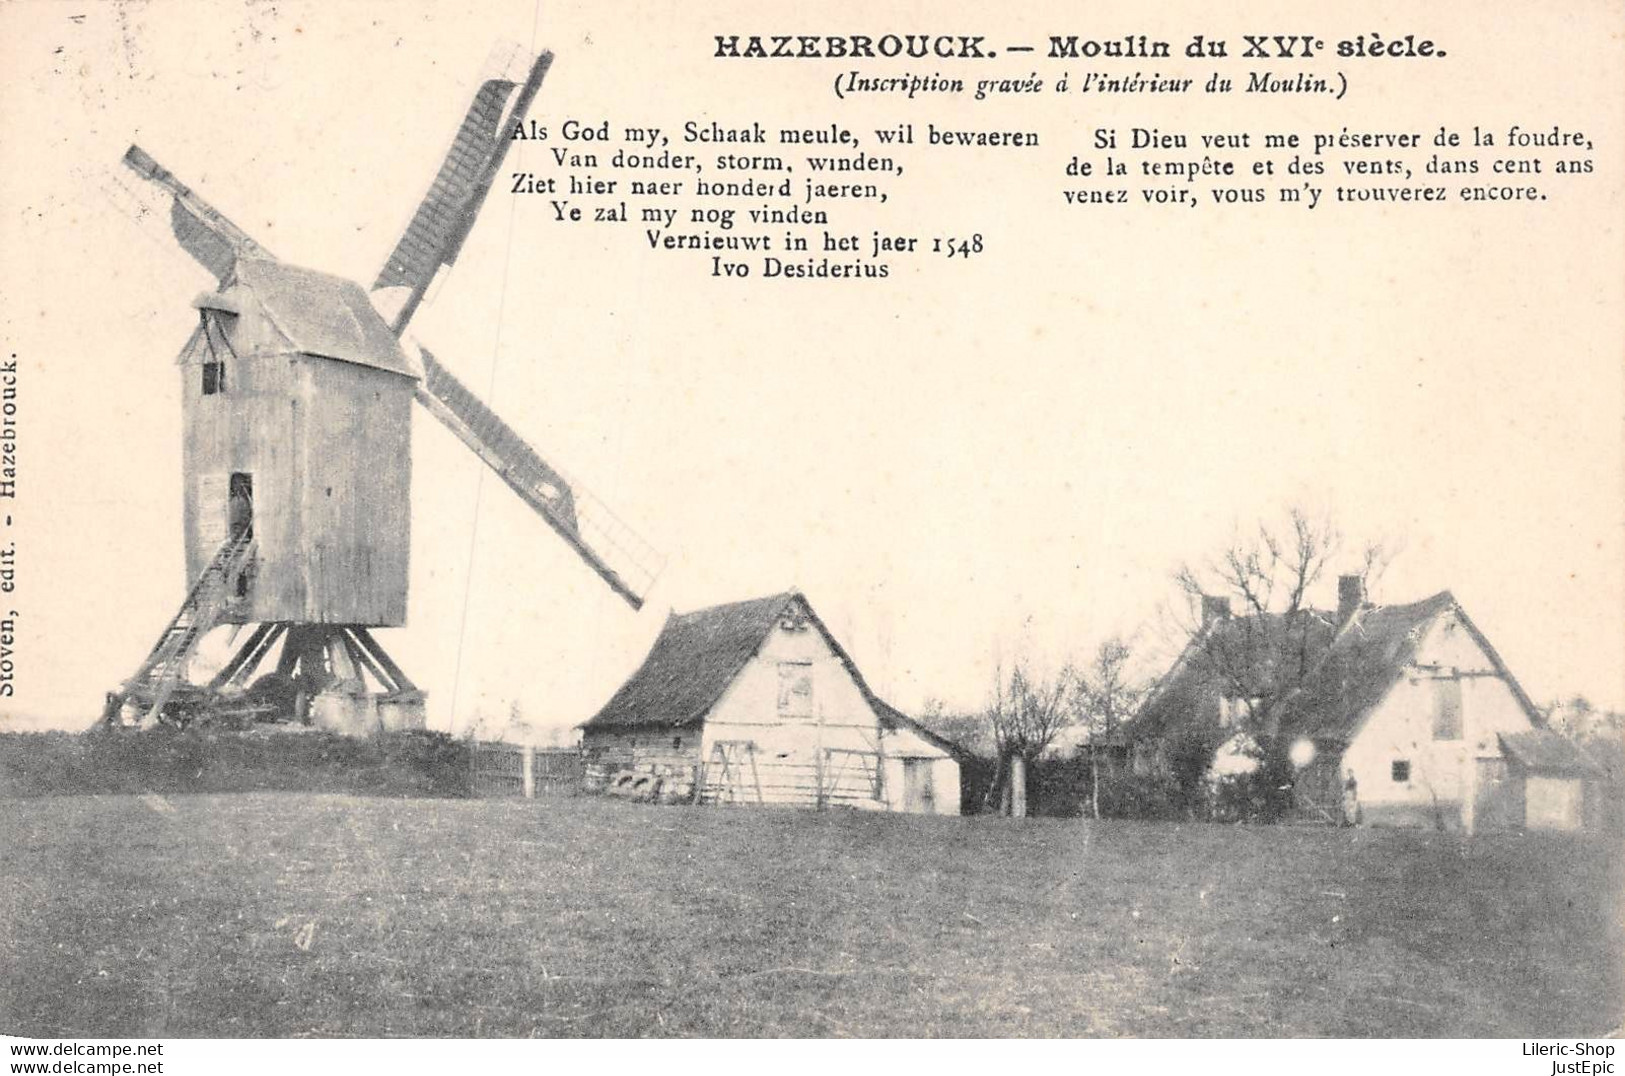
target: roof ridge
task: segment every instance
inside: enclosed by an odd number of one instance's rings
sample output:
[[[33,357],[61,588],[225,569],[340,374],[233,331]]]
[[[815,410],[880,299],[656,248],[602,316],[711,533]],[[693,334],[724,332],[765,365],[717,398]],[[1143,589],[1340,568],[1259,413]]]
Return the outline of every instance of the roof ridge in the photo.
[[[682,612],[672,611],[672,616],[682,620],[704,614],[713,613],[748,605],[758,604],[800,596],[796,591],[783,591],[757,597],[741,599],[704,606]]]
[[[1372,604],[1369,608],[1373,610],[1394,611],[1417,609],[1437,603],[1444,599],[1443,604],[1460,606],[1450,589],[1446,588],[1427,597],[1406,603],[1384,604]]]

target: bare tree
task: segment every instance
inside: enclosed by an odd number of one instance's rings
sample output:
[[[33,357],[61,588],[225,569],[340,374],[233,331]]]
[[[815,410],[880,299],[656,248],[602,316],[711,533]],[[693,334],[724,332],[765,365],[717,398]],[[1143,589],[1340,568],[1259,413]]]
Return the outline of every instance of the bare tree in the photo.
[[[953,741],[972,755],[988,759],[997,753],[985,713],[978,710],[966,711],[952,710],[943,699],[933,696],[926,699],[920,709],[918,720],[929,729]]]
[[[1543,708],[1542,713],[1547,726],[1581,744],[1599,740],[1618,739],[1625,731],[1625,714],[1596,706],[1585,696],[1577,694],[1566,700],[1554,701]]]
[[[988,803],[995,802],[1008,791],[1008,775],[1012,760],[1019,758],[1023,766],[1029,766],[1044,753],[1063,729],[1072,724],[1075,714],[1071,699],[1077,676],[1069,665],[1050,678],[1036,672],[1025,659],[1019,659],[1006,679],[1002,663],[996,667],[993,690],[985,714],[997,751],[998,770],[987,795]]]
[[[1342,539],[1330,520],[1316,520],[1299,507],[1292,507],[1284,527],[1261,521],[1251,533],[1240,533],[1228,547],[1201,568],[1183,565],[1175,576],[1182,589],[1194,597],[1222,595],[1239,599],[1242,614],[1264,614],[1278,611],[1289,612],[1302,608],[1307,591],[1321,576],[1331,556],[1336,552]]]
[[[1076,720],[1087,729],[1091,777],[1091,809],[1096,820],[1100,819],[1100,740],[1110,741],[1121,726],[1135,711],[1144,695],[1144,688],[1132,678],[1130,667],[1133,651],[1129,642],[1118,635],[1101,642],[1088,666],[1078,674],[1074,701]]]
[[[1176,572],[1175,581],[1199,616],[1182,624],[1186,658],[1205,681],[1218,689],[1221,716],[1218,730],[1188,729],[1188,742],[1176,747],[1176,758],[1184,758],[1180,783],[1190,785],[1200,777],[1220,738],[1241,731],[1262,750],[1265,767],[1284,766],[1287,747],[1270,721],[1277,703],[1297,689],[1316,665],[1338,625],[1309,605],[1309,595],[1335,561],[1350,560],[1368,585],[1380,575],[1394,556],[1394,545],[1369,544],[1350,557],[1336,524],[1294,505],[1280,521],[1264,520],[1239,534],[1219,554],[1197,565],[1186,564]]]

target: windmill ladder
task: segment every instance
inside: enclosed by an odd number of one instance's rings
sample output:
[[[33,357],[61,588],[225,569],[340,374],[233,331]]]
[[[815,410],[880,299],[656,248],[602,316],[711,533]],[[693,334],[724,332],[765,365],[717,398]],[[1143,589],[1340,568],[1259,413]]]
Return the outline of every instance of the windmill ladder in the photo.
[[[250,561],[255,547],[252,532],[246,531],[227,540],[194,583],[182,605],[136,673],[109,697],[104,720],[114,724],[127,701],[135,701],[145,710],[143,722],[160,717],[163,709],[185,677],[187,667],[201,637],[217,624],[229,598],[232,585]]]

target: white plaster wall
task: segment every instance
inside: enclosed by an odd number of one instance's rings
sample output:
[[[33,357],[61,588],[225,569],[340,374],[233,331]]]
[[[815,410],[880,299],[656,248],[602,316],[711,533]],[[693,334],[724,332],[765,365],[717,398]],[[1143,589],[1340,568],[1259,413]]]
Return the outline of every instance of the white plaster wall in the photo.
[[[1449,825],[1470,825],[1478,758],[1501,758],[1497,734],[1529,730],[1531,723],[1512,690],[1452,612],[1440,617],[1428,629],[1413,663],[1377,707],[1343,756],[1344,773],[1352,769],[1358,784],[1359,799],[1368,821],[1430,825],[1436,805]],[[1433,725],[1436,703],[1434,678],[1460,677],[1462,737],[1458,740],[1434,740]],[[1408,759],[1411,771],[1408,782],[1392,780],[1392,762]]]
[[[1541,829],[1573,831],[1583,826],[1583,782],[1576,778],[1531,775],[1527,780],[1525,788],[1526,806],[1526,824],[1529,829]]]
[[[956,816],[961,813],[960,767],[958,761],[951,757],[943,756],[931,763],[936,797],[936,814]]]
[[[902,779],[899,755],[929,758],[948,764],[932,766],[939,813],[958,813],[958,765],[946,753],[906,729],[883,737],[879,720],[845,665],[811,624],[798,631],[776,626],[759,652],[737,676],[705,720],[700,759],[709,764],[717,741],[752,741],[765,803],[808,805],[816,800],[817,773],[822,764],[832,801],[848,806],[901,810]],[[781,715],[778,704],[780,662],[808,662],[812,684],[811,713],[806,717]],[[882,801],[872,799],[873,756],[880,751],[886,756]],[[871,758],[827,756],[829,750],[863,753]],[[829,783],[838,769],[841,777],[832,788]]]

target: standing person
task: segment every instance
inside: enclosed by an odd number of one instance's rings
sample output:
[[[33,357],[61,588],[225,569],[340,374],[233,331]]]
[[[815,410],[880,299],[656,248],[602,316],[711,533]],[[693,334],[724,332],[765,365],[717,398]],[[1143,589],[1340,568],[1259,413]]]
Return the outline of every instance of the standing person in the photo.
[[[1352,771],[1349,771],[1343,790],[1342,803],[1343,825],[1348,826],[1357,825],[1360,821],[1360,809],[1358,799],[1357,781]]]

